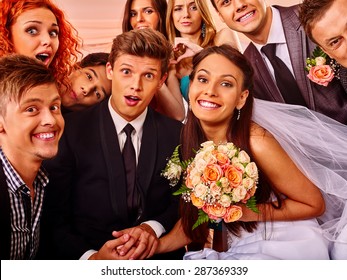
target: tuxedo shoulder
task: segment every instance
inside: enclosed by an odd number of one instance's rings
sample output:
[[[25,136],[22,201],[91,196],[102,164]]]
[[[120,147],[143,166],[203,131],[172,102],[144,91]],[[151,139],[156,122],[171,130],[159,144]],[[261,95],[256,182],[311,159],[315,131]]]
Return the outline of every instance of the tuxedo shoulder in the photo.
[[[88,118],[93,117],[100,109],[101,103],[99,103],[95,105],[88,108],[84,109],[80,111],[75,111],[67,113],[63,115],[66,122],[76,121],[82,119],[82,120]]]
[[[167,126],[181,128],[183,124],[179,121],[166,116],[151,109],[153,115],[157,121],[159,123],[164,124],[162,125]]]
[[[80,125],[91,124],[95,122],[99,117],[100,113],[99,112],[104,109],[102,108],[106,106],[107,109],[107,103],[105,104],[104,105],[103,102],[90,107],[80,111],[71,112],[64,115],[65,125],[66,130],[69,126],[77,128],[79,124]]]

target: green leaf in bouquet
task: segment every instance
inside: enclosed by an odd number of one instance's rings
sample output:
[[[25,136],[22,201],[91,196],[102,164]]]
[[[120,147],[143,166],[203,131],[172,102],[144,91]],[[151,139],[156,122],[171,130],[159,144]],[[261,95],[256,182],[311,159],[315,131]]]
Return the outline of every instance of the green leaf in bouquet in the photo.
[[[179,153],[179,149],[180,145],[177,145],[174,150],[172,155],[171,156],[170,160],[174,163],[176,164],[181,165],[180,157]]]
[[[187,188],[185,184],[182,184],[181,186],[177,191],[173,192],[173,195],[180,195],[184,193],[190,192],[190,189],[188,187]]]
[[[248,200],[246,204],[246,207],[253,211],[254,212],[259,214],[260,212],[257,206],[256,200],[255,196],[253,196],[249,199]]]
[[[193,230],[202,224],[207,222],[209,221],[209,217],[208,216],[205,212],[200,209],[199,210],[198,214],[198,218],[197,220],[192,227],[192,231]]]

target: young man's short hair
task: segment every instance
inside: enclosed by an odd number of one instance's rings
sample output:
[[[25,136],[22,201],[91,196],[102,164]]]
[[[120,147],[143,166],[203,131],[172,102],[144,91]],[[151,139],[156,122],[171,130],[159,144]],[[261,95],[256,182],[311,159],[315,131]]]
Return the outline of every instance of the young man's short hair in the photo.
[[[332,4],[333,4],[335,0],[304,0],[300,5],[299,14],[299,18],[302,25],[307,35],[311,40],[312,41],[317,44],[316,40],[312,37],[312,30],[313,28],[315,23],[321,19],[324,15],[327,9],[329,9]]]
[[[150,28],[145,28],[147,29],[133,30],[120,34],[113,41],[113,43],[109,58],[109,61],[112,68],[115,61],[120,55],[124,54],[136,56],[141,57],[147,57],[161,60],[161,73],[162,77],[165,73],[167,73],[169,62],[172,52],[172,46],[163,34]]]
[[[8,55],[0,58],[0,114],[3,115],[6,113],[6,109],[7,103],[11,100],[18,102],[20,101],[24,93],[31,89],[31,88],[45,84],[49,84],[56,83],[54,76],[50,70],[37,60],[23,55],[14,54],[12,55]]]

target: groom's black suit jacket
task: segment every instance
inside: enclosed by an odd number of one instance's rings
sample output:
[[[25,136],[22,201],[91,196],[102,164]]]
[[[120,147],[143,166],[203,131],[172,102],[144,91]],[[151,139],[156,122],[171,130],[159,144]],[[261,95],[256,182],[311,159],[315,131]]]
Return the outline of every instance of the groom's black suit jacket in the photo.
[[[139,220],[135,223],[128,220],[125,176],[121,153],[115,127],[108,108],[108,100],[84,111],[65,115],[66,123],[64,133],[60,142],[58,155],[55,159],[44,162],[44,166],[48,170],[50,181],[47,189],[42,224],[42,236],[43,240],[41,248],[46,254],[38,256],[42,258],[47,257],[47,251],[51,254],[53,249],[54,254],[48,257],[63,259],[78,259],[89,249],[99,250],[104,243],[113,238],[111,234],[113,230],[120,230],[134,226],[148,220],[155,220],[162,224],[168,233],[178,219],[178,198],[172,195],[173,190],[161,173],[174,149],[179,143],[181,123],[161,115],[149,108],[144,124],[137,170],[137,181],[141,193],[142,209],[142,214]]]

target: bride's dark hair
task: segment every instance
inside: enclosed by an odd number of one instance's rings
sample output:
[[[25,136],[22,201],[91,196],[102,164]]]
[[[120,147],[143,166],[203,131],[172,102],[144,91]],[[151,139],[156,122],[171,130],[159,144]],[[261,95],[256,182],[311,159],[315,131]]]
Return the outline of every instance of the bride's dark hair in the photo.
[[[195,77],[197,66],[208,56],[214,54],[222,55],[240,69],[243,75],[243,79],[242,90],[249,89],[249,95],[244,106],[242,107],[239,119],[237,120],[238,113],[236,109],[231,119],[227,133],[227,140],[233,143],[241,149],[246,151],[252,159],[252,152],[250,148],[250,136],[251,122],[253,103],[253,70],[251,65],[246,58],[237,50],[230,46],[226,45],[207,47],[193,57],[193,70],[190,76],[191,84]],[[182,158],[186,160],[194,157],[194,151],[198,150],[201,143],[208,140],[205,135],[199,120],[191,111],[189,111],[186,124],[183,129],[181,135],[181,148]],[[198,209],[190,203],[187,203],[181,200],[180,207],[183,228],[185,233],[193,242],[201,244],[206,242],[208,234],[208,227],[207,223],[203,224],[192,231],[192,227],[198,216]],[[269,185],[264,179],[260,171],[259,185],[255,195],[258,203],[264,202],[268,200],[271,192]],[[238,235],[241,227],[250,232],[256,228],[257,222],[234,222],[225,225],[233,234]]]

